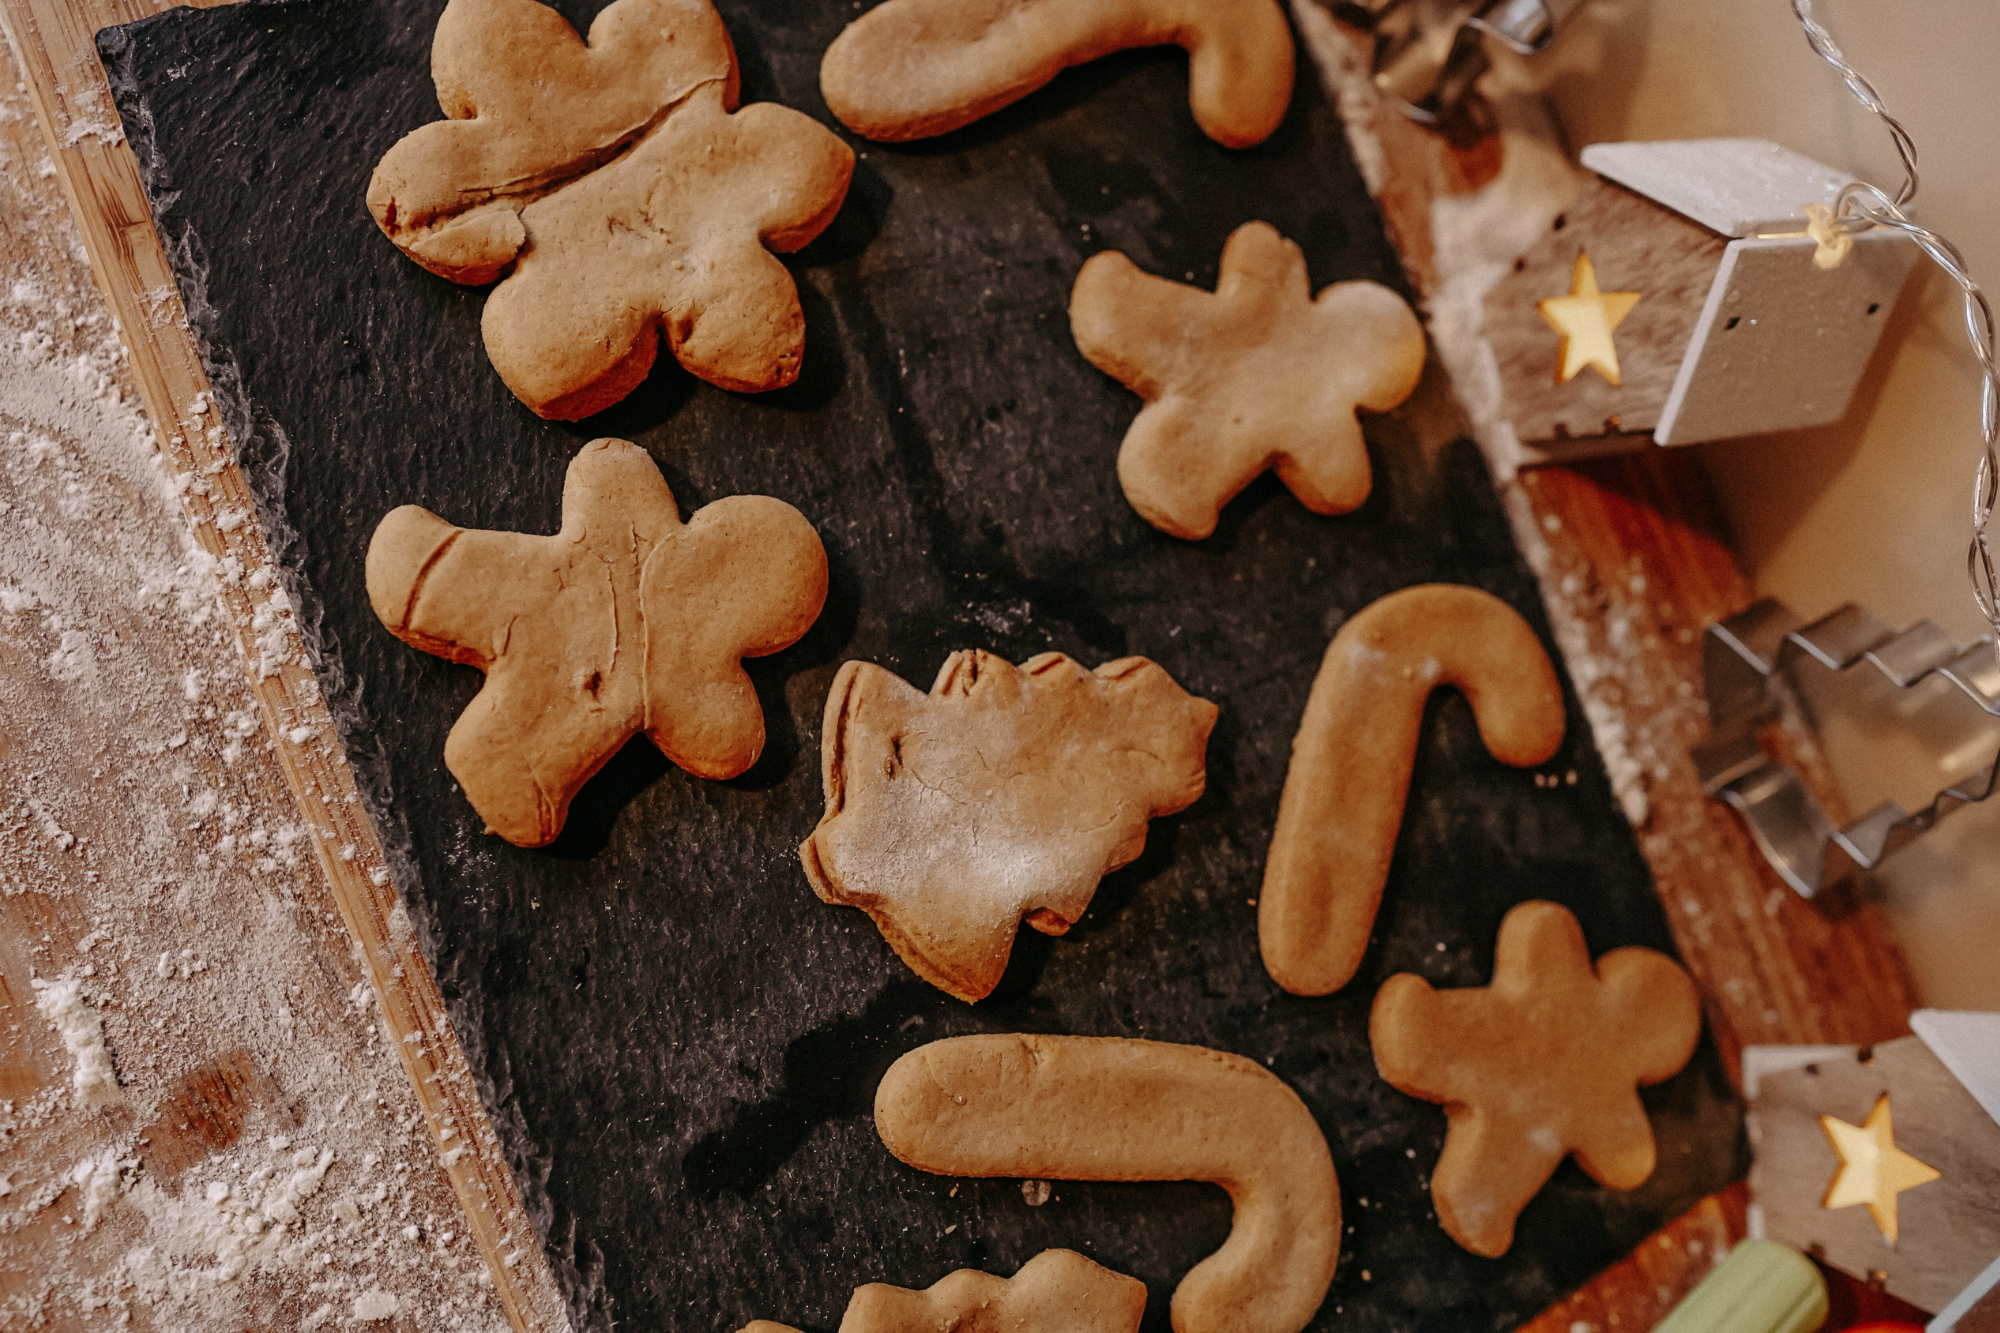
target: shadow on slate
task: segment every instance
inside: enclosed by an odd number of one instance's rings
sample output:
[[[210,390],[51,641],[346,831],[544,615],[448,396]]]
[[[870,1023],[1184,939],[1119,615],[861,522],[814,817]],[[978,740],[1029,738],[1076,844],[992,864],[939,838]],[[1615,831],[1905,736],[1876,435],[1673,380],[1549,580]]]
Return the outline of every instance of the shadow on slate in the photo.
[[[1493,590],[1548,635],[1537,593],[1473,445],[1424,446],[1401,413],[1369,421],[1377,495],[1353,516],[1315,518],[1267,477],[1232,504],[1215,539],[1185,544],[1149,529],[1121,498],[1113,458],[1137,400],[1075,353],[1064,311],[1083,259],[1115,246],[1148,270],[1211,285],[1227,232],[1261,217],[1304,246],[1315,282],[1403,279],[1329,105],[1305,64],[1289,119],[1266,146],[1230,153],[1199,135],[1187,110],[1185,57],[1173,48],[1108,57],[966,131],[899,149],[864,143],[849,201],[826,235],[791,259],[808,319],[806,370],[797,386],[757,398],[701,385],[668,360],[628,401],[574,428],[536,420],[499,383],[479,344],[481,293],[426,275],[379,235],[362,203],[372,166],[397,137],[438,115],[427,62],[437,0],[301,0],[162,14],[99,38],[221,405],[320,650],[319,669],[466,1048],[582,1328],[731,1331],[755,1316],[831,1331],[859,1282],[924,1286],[961,1265],[1007,1274],[1046,1246],[1070,1246],[1149,1284],[1148,1329],[1163,1331],[1174,1284],[1227,1234],[1228,1199],[1206,1183],[1056,1185],[1056,1202],[1028,1208],[1015,1181],[956,1181],[903,1168],[880,1146],[869,1115],[876,1080],[899,1053],[948,1034],[1018,1030],[1158,1038],[1232,1050],[1268,1064],[1312,1106],[1335,1153],[1351,1232],[1317,1329],[1432,1332],[1512,1329],[1744,1167],[1739,1114],[1712,1049],[1649,1096],[1663,1167],[1639,1192],[1611,1195],[1567,1165],[1528,1209],[1504,1260],[1472,1258],[1430,1221],[1427,1176],[1442,1143],[1443,1113],[1381,1083],[1365,1041],[1368,1004],[1382,978],[1405,969],[1450,986],[1486,982],[1499,918],[1518,900],[1550,897],[1578,913],[1593,951],[1673,942],[1574,701],[1553,788],[1488,757],[1461,696],[1433,699],[1377,940],[1353,985],[1325,1000],[1283,995],[1259,965],[1253,907],[1292,737],[1327,638],[1345,616],[1402,585],[1447,579]],[[580,442],[607,433],[648,447],[687,510],[737,492],[780,496],[818,525],[833,567],[827,611],[800,645],[750,666],[770,719],[766,757],[734,783],[692,780],[637,740],[584,790],[558,845],[525,852],[486,835],[441,765],[445,734],[481,678],[393,640],[368,609],[362,555],[382,514],[413,501],[466,526],[555,531],[563,473]],[[816,753],[822,700],[841,660],[870,659],[926,687],[949,651],[971,645],[1019,659],[1055,648],[1091,664],[1142,653],[1221,707],[1204,798],[1154,827],[1146,855],[1103,883],[1088,917],[1061,941],[1023,930],[999,993],[971,1008],[914,979],[862,913],[817,902],[795,856],[822,809]],[[779,100],[827,120],[816,69],[846,7],[723,0],[749,100]]]

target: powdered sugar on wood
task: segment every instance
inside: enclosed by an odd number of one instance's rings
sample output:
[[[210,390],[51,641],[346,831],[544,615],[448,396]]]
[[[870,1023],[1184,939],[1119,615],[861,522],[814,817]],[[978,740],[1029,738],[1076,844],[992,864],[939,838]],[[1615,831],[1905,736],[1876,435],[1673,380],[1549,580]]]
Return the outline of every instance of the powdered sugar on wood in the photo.
[[[181,517],[181,497],[214,484],[170,465],[138,404],[114,323],[93,287],[26,95],[10,78],[0,105],[0,1001],[0,1249],[0,1327],[264,1328],[349,1327],[496,1330],[506,1325],[423,1116],[317,871],[265,735],[221,590],[251,592],[263,670],[296,658],[298,637],[283,590],[201,550]],[[107,103],[70,130],[110,140],[118,128]]]

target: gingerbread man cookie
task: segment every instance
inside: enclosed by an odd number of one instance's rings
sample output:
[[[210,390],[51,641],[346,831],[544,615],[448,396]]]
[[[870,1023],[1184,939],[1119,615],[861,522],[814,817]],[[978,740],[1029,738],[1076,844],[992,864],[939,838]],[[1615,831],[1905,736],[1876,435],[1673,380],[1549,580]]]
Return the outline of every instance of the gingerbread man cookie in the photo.
[[[1432,583],[1404,589],[1373,602],[1344,623],[1325,654],[1300,724],[1281,798],[1258,906],[1259,945],[1269,974],[1295,994],[1324,995],[1345,986],[1361,962],[1383,892],[1402,818],[1428,695],[1437,688],[1453,685],[1467,694],[1488,751],[1509,766],[1533,766],[1553,757],[1565,733],[1565,711],[1555,671],[1531,626],[1505,602],[1476,588]]]
[[[1197,1047],[1131,1039],[1007,1034],[960,1037],[933,1042],[899,1058],[877,1088],[874,1117],[883,1142],[898,1159],[921,1170],[958,1176],[1107,1181],[1205,1180],[1223,1186],[1235,1207],[1228,1241],[1188,1273],[1175,1291],[1170,1311],[1174,1333],[1297,1333],[1312,1319],[1331,1285],[1342,1235],[1339,1185],[1330,1153],[1315,1118],[1293,1091],[1268,1070],[1238,1055]]]
[[[1581,930],[1571,912],[1551,902],[1527,902],[1512,909],[1501,923],[1491,987],[1440,992],[1412,973],[1393,976],[1378,992],[1370,1018],[1370,1038],[1381,1077],[1405,1093],[1446,1106],[1449,1128],[1431,1183],[1438,1221],[1452,1238],[1472,1253],[1497,1258],[1511,1245],[1515,1219],[1569,1153],[1599,1183],[1617,1189],[1635,1188],[1652,1175],[1656,1146],[1637,1088],[1670,1079],[1692,1058],[1700,1033],[1700,1003],[1693,983],[1675,962],[1652,950],[1630,946],[1606,953],[1593,969]]]
[[[1032,1257],[1010,1280],[972,1269],[959,1269],[921,1292],[875,1282],[856,1289],[839,1327],[839,1333],[1089,1333],[1136,1333],[1146,1302],[1145,1284],[1103,1267],[1074,1251],[1050,1248]],[[746,1326],[741,1333],[798,1333],[784,1325],[759,1319]]]
[[[371,178],[367,202],[381,229],[417,263],[457,283],[481,284],[502,278],[482,313],[483,338],[496,371],[521,400],[543,417],[577,420],[618,402],[646,377],[662,340],[689,371],[724,388],[756,391],[789,385],[799,373],[804,323],[792,278],[772,253],[800,249],[830,222],[844,198],[853,165],[852,151],[810,117],[771,103],[737,109],[737,70],[729,36],[708,0],[617,0],[596,17],[587,43],[555,11],[533,0],[450,0],[436,30],[432,66],[446,120],[422,126],[390,149]]]
[[[642,730],[674,763],[703,778],[729,778],[747,770],[762,751],[762,708],[739,659],[773,653],[797,641],[817,618],[828,586],[825,554],[813,526],[791,506],[766,496],[735,496],[707,505],[683,525],[668,485],[646,452],[625,441],[601,439],[584,446],[566,473],[563,528],[553,536],[462,529],[415,505],[394,510],[378,525],[367,554],[366,583],[374,611],[390,631],[417,648],[483,669],[488,680],[449,733],[445,763],[491,831],[520,846],[542,846],[559,834],[572,796],[634,733]]]
[[[1155,528],[1192,541],[1212,534],[1224,505],[1264,471],[1273,469],[1299,500],[1316,513],[1339,514],[1358,507],[1370,493],[1371,473],[1357,412],[1386,412],[1409,398],[1420,378],[1427,353],[1422,328],[1402,297],[1373,281],[1340,282],[1312,295],[1303,252],[1265,222],[1239,226],[1225,244],[1215,293],[1146,274],[1118,251],[1102,251],[1082,265],[1069,305],[1073,336],[1084,357],[1146,400],[1120,447],[1117,472],[1129,503]]]
[[[1295,52],[1283,8],[1274,0],[887,0],[849,25],[823,56],[820,85],[829,107],[846,126],[871,140],[902,141],[935,136],[973,122],[1039,89],[1064,69],[1131,47],[1177,44],[1189,51],[1190,103],[1202,131],[1224,146],[1243,148],[1266,140],[1283,119],[1292,91]]]
[[[989,653],[970,649],[948,657],[928,696],[874,664],[848,662],[836,676],[825,711],[822,745],[826,814],[800,851],[808,877],[824,901],[862,907],[909,966],[939,988],[971,1003],[999,984],[1020,920],[1058,936],[1082,916],[1101,877],[1140,855],[1149,819],[1184,809],[1204,790],[1206,741],[1218,709],[1182,690],[1161,667],[1143,658],[1125,658],[1088,671],[1061,653],[1042,654],[1016,667]]]

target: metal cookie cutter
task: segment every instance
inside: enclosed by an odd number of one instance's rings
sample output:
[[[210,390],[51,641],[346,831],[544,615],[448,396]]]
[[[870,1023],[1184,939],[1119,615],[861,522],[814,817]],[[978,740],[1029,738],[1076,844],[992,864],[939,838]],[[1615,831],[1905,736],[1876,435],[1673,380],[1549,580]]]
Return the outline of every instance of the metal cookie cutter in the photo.
[[[1539,53],[1553,40],[1558,26],[1581,4],[1581,0],[1340,0],[1331,7],[1336,18],[1374,35],[1372,73],[1376,86],[1399,103],[1406,116],[1429,126],[1449,121],[1470,96],[1474,84],[1491,64],[1482,39],[1489,36],[1522,56]]]
[[[1866,661],[1898,688],[1910,689],[1934,674],[1948,680],[1989,714],[2000,718],[2000,665],[1991,636],[1962,646],[1928,620],[1896,633],[1869,611],[1850,604],[1808,625],[1780,602],[1764,598],[1739,615],[1708,627],[1704,642],[1704,671],[1712,729],[1710,738],[1692,751],[1705,791],[1737,809],[1770,865],[1806,899],[1860,870],[1869,870],[1961,805],[1987,800],[2000,776],[2000,757],[1940,790],[1927,806],[1913,813],[1894,801],[1882,803],[1853,824],[1838,829],[1795,770],[1774,760],[1759,747],[1756,729],[1775,715],[1769,680],[1806,656],[1839,673]]]

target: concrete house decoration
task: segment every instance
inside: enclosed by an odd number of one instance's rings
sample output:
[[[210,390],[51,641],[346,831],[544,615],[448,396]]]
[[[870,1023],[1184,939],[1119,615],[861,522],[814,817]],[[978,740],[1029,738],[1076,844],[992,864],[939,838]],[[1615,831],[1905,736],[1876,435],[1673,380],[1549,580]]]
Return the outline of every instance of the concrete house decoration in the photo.
[[[1993,1264],[1955,1298],[1929,1325],[1927,1333],[2000,1333],[2000,1258],[1996,1258]]]
[[[1555,456],[1582,455],[1654,443],[1677,445],[1827,424],[1843,416],[1919,251],[1902,235],[1882,229],[1859,234],[1837,267],[1817,266],[1805,205],[1830,206],[1850,177],[1766,140],[1730,139],[1597,144],[1583,149],[1582,163],[1596,174],[1541,238],[1485,295],[1485,333],[1495,356],[1506,413],[1520,439]],[[1581,366],[1573,337],[1598,335],[1600,323],[1611,355]]]
[[[1752,1149],[1750,1234],[1782,1242],[1937,1315],[1930,1333],[2000,1333],[2000,1014],[1922,1010],[1911,1017],[1912,1036],[1874,1046],[1760,1046],[1745,1048],[1743,1068]]]

